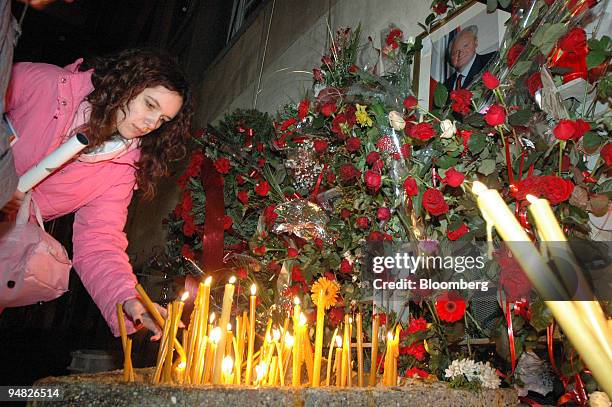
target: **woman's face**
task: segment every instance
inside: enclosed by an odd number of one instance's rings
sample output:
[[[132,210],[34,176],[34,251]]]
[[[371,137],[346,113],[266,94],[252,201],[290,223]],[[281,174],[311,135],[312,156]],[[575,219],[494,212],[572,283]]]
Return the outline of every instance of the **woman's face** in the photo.
[[[132,139],[144,136],[157,129],[166,122],[171,120],[177,115],[181,108],[183,101],[181,95],[160,85],[155,87],[145,89],[127,104],[124,112],[118,109],[116,124],[117,130],[122,137],[126,139]]]

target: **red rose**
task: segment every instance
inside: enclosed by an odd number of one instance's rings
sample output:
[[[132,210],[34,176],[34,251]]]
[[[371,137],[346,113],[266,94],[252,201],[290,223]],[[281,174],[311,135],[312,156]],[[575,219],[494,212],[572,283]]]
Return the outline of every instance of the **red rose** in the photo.
[[[561,119],[558,123],[553,130],[553,133],[556,138],[560,140],[568,140],[574,137],[576,130],[576,126],[574,121],[566,119]]]
[[[576,131],[574,136],[573,139],[577,141],[581,139],[584,135],[584,134],[590,130],[590,124],[582,119],[577,119],[575,122]]]
[[[359,69],[359,67],[357,65],[353,64],[350,67],[349,65],[348,72],[351,73],[356,73]]]
[[[416,182],[414,178],[408,176],[404,182],[403,184],[404,190],[405,190],[407,195],[410,197],[416,196],[418,193],[418,187]]]
[[[450,92],[450,98],[452,102],[451,107],[455,112],[465,115],[470,112],[471,103],[471,99],[473,95],[469,90],[463,89],[457,89]]]
[[[214,162],[214,166],[217,171],[221,174],[226,174],[229,172],[230,168],[230,162],[228,158],[222,157],[220,158],[219,158]]]
[[[383,241],[384,239],[384,235],[382,232],[378,231],[371,231],[367,239],[369,241]]]
[[[268,263],[267,268],[269,271],[275,274],[277,274],[282,268],[282,267],[279,263],[275,261],[272,261]]]
[[[263,197],[267,195],[269,193],[270,187],[267,181],[262,181],[255,187],[255,191],[258,195]]]
[[[345,183],[347,183],[353,180],[359,176],[360,174],[358,170],[351,164],[345,164],[347,165],[343,165],[340,169],[340,176]]]
[[[228,230],[232,227],[233,223],[233,220],[231,216],[227,215],[225,215],[224,218],[224,230]]]
[[[327,181],[329,184],[333,184],[335,181],[336,177],[333,171],[329,170],[326,175],[327,179]]]
[[[372,165],[378,160],[380,159],[380,155],[378,152],[374,151],[373,151],[369,153],[366,158],[366,163],[371,166]]]
[[[426,141],[434,137],[435,133],[434,129],[430,123],[426,122],[422,122],[413,126],[410,132],[410,136],[419,140]]]
[[[321,108],[321,112],[324,116],[329,117],[338,110],[335,102],[325,103]]]
[[[248,274],[247,271],[248,270],[244,267],[240,267],[235,271],[237,279],[239,280],[246,279]]]
[[[514,65],[524,49],[524,45],[520,44],[516,44],[512,46],[508,52],[507,57],[507,63],[510,68]]]
[[[531,290],[531,285],[523,270],[514,257],[508,252],[495,252],[494,257],[500,267],[500,271],[499,284],[508,298],[509,301],[515,301],[528,296]]]
[[[189,237],[193,235],[195,232],[195,226],[192,220],[190,221],[188,221],[186,220],[183,225],[182,230],[182,231],[184,235]]]
[[[532,97],[536,95],[534,94],[540,89],[542,89],[543,85],[541,80],[541,76],[539,71],[536,71],[526,79],[526,85]]]
[[[449,208],[447,204],[441,191],[438,190],[438,189],[430,188],[425,191],[423,196],[423,200],[422,204],[426,211],[435,216],[443,214],[448,212]]]
[[[433,6],[432,9],[435,13],[439,15],[443,14],[447,11],[448,7],[446,3],[442,1],[440,1]]]
[[[314,148],[316,152],[320,154],[325,152],[327,150],[328,146],[328,142],[325,140],[316,139],[313,143]]]
[[[411,110],[415,108],[418,104],[418,99],[413,96],[409,96],[405,98],[403,102],[403,105],[406,110]]]
[[[344,208],[340,210],[340,215],[344,220],[348,219],[351,215],[351,211],[345,208]]]
[[[242,175],[238,174],[237,174],[235,178],[237,185],[243,185],[246,181],[244,177]]]
[[[321,59],[322,64],[325,65],[329,66],[333,64],[333,61],[331,56],[329,55],[323,55]]]
[[[392,47],[392,48],[396,48],[398,47],[397,42],[400,41],[402,36],[403,36],[403,32],[400,29],[396,28],[391,30],[386,39],[386,45],[388,45]]]
[[[356,220],[356,227],[360,229],[365,229],[369,228],[369,226],[370,222],[368,218],[361,216],[363,217],[358,217]]]
[[[451,167],[451,168],[447,170],[445,174],[445,178],[441,181],[444,183],[450,186],[451,187],[457,187],[462,184],[465,178],[464,174],[460,172],[456,171],[454,167]]]
[[[266,158],[264,157],[258,157],[257,159],[257,163],[260,168],[262,168],[264,167],[266,162]]]
[[[586,34],[582,28],[576,27],[571,29],[567,34],[560,38],[557,44],[559,48],[565,52],[573,53],[577,55],[585,55],[588,51],[587,45]]]
[[[193,207],[193,202],[192,197],[190,193],[186,191],[183,195],[183,199],[181,203],[182,212],[185,213],[190,213]]]
[[[604,145],[600,151],[600,156],[605,162],[607,166],[611,166],[612,164],[612,143],[608,142],[605,146]]]
[[[275,221],[278,217],[279,216],[275,211],[275,205],[268,205],[264,210],[263,214],[264,218],[264,222],[269,226],[273,225]]]
[[[353,125],[349,120],[345,113],[338,113],[334,118],[332,122],[332,127],[331,129],[333,133],[337,134],[340,140],[344,140],[348,136]]]
[[[300,267],[296,265],[292,267],[291,274],[291,279],[293,283],[301,282],[305,282],[305,280],[302,274]]]
[[[315,245],[318,249],[322,249],[324,245],[324,244],[323,240],[319,238],[315,238],[314,241]]]
[[[348,274],[352,272],[352,266],[350,262],[346,259],[342,259],[340,266],[340,271],[345,274]]]
[[[464,223],[462,223],[462,225],[458,228],[452,231],[447,231],[447,236],[449,240],[454,241],[458,240],[461,237],[466,234],[469,230],[468,226]]]
[[[380,221],[386,221],[390,219],[391,215],[390,209],[387,207],[381,207],[377,209],[377,219]]]
[[[323,73],[320,69],[316,68],[314,68],[313,71],[313,76],[315,81],[318,82],[322,82],[324,79]]]
[[[378,173],[382,170],[384,166],[384,162],[382,159],[378,159],[372,166],[372,170]]]
[[[549,200],[551,205],[555,205],[565,201],[569,199],[572,194],[574,188],[574,184],[570,180],[566,180],[559,177],[552,175],[543,177],[541,186],[544,196]]]
[[[298,106],[298,118],[301,122],[307,115],[309,110],[309,100],[307,99],[303,99]]]
[[[244,190],[242,190],[237,193],[237,198],[243,205],[247,205],[248,203],[249,198],[248,197],[248,192]]]
[[[497,88],[500,84],[500,82],[498,78],[493,75],[490,71],[486,71],[482,76],[482,79],[484,84],[487,88],[492,90]]]
[[[494,126],[501,125],[505,123],[506,115],[505,108],[499,105],[495,104],[488,108],[488,110],[485,116],[485,120],[490,126]]]
[[[191,250],[189,245],[188,244],[184,244],[181,248],[181,255],[185,258],[193,260],[195,257],[195,255],[193,251]]]
[[[377,192],[380,187],[381,183],[381,175],[378,173],[374,171],[370,170],[366,170],[364,175],[364,179],[367,187],[372,190]]]
[[[265,148],[264,144],[260,142],[256,144],[256,150],[259,152],[263,152]]]
[[[407,354],[415,358],[420,361],[424,360],[426,355],[426,351],[422,341],[416,341],[410,345],[405,347],[400,348],[400,354]]]
[[[410,334],[426,330],[427,328],[427,324],[426,320],[422,317],[418,318],[411,318],[408,327],[406,331],[407,334]]]
[[[299,253],[297,249],[291,247],[287,249],[287,253],[288,257],[294,258],[298,256]]]
[[[379,323],[382,327],[382,325],[386,325],[387,319],[386,313],[379,313]]]
[[[390,137],[385,135],[385,136],[379,138],[377,142],[376,141],[376,146],[379,150],[384,151],[390,151],[394,149],[394,145],[393,142]]]
[[[256,255],[262,256],[265,255],[266,251],[267,250],[265,245],[260,245],[262,246],[257,246],[252,249],[253,253]]]
[[[335,307],[330,310],[328,315],[330,324],[334,327],[338,326],[339,323],[343,321],[344,317],[344,312],[343,308],[339,307]]]
[[[408,143],[404,143],[400,148],[400,153],[402,157],[406,159],[410,158],[411,153],[411,149],[412,145]]]
[[[350,152],[354,152],[358,151],[361,145],[361,140],[357,137],[349,137],[346,142],[347,150]]]
[[[441,295],[436,299],[435,306],[436,311],[440,319],[447,322],[454,322],[459,320],[463,317],[466,307],[466,302],[457,295],[453,293],[447,293]]]

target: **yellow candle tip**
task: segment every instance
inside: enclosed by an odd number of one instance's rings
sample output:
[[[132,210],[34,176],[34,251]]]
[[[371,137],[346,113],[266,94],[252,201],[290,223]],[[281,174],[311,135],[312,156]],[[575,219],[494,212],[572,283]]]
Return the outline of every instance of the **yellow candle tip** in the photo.
[[[186,362],[185,361],[181,361],[176,368],[180,370],[185,369],[186,365]]]
[[[254,296],[256,295],[256,292],[257,288],[255,284],[252,284],[251,289],[251,295]]]
[[[285,343],[286,347],[291,348],[294,344],[294,337],[291,335],[287,333],[285,337]]]
[[[222,371],[227,375],[231,374],[233,367],[233,360],[231,356],[227,356],[223,359],[222,364]]]
[[[221,328],[219,327],[215,327],[212,331],[210,335],[210,338],[211,342],[216,343],[218,343],[221,337]]]
[[[390,332],[388,332],[387,336],[389,341],[393,340],[393,334]]]
[[[229,280],[229,284],[234,284],[236,282],[236,278],[235,276],[231,276]]]
[[[281,336],[280,331],[278,329],[274,329],[273,332],[273,337],[274,341],[279,341],[279,340]]]
[[[212,281],[212,276],[208,276],[205,280],[204,283],[205,285],[210,286]]]
[[[187,290],[186,293],[185,291],[181,297],[181,301],[186,301],[189,297],[189,293]]]
[[[307,321],[307,320],[303,312],[300,315],[299,320],[299,324],[301,325],[305,325]]]
[[[472,192],[478,196],[479,195],[488,190],[487,186],[481,182],[479,181],[474,181],[473,184],[472,188]]]
[[[297,297],[294,298],[294,303],[295,305],[299,305],[300,303],[300,299]]]
[[[209,318],[209,322],[211,325],[214,321],[216,316],[214,312],[212,312]]]
[[[231,331],[232,329],[232,325],[233,324],[229,323],[227,325],[227,331]]]

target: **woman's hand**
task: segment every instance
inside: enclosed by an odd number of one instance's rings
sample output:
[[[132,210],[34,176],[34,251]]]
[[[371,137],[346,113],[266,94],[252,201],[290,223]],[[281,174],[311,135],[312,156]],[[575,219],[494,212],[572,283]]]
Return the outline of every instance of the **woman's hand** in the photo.
[[[26,194],[16,189],[12,198],[6,203],[4,207],[1,208],[0,212],[4,213],[9,219],[14,219],[18,211],[22,204]]]
[[[138,298],[131,298],[133,299],[126,300],[123,305],[124,312],[130,317],[137,330],[143,327],[153,332],[153,336],[151,337],[151,341],[158,341],[162,335],[162,329],[158,326],[153,317],[147,310]],[[154,302],[156,308],[165,320],[167,314],[165,308]]]

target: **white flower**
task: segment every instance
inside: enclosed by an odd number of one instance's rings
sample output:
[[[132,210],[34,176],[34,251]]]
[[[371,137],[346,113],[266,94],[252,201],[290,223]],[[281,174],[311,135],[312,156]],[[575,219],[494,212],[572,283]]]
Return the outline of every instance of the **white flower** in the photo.
[[[413,36],[409,36],[407,40],[406,39],[406,43],[410,46],[414,45],[415,41]]]
[[[612,404],[606,393],[600,391],[596,391],[590,394],[589,395],[589,406],[592,407],[608,407],[612,406]]]
[[[484,388],[496,389],[501,385],[501,381],[495,370],[489,364],[487,361],[485,365],[481,363],[480,377],[479,380]]]
[[[472,382],[479,381],[483,388],[495,389],[499,387],[501,381],[494,368],[491,367],[489,363],[476,362],[470,359],[463,359],[461,360],[453,360],[450,366],[445,371],[445,377],[449,378],[452,380],[457,377],[463,376],[467,381]]]
[[[395,111],[390,111],[388,115],[389,122],[391,127],[397,131],[403,131],[406,125],[405,121],[403,117],[399,112]]]
[[[456,127],[454,122],[448,119],[444,119],[440,124],[440,126],[442,133],[440,137],[443,138],[450,138],[454,136],[456,132]]]

